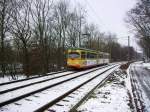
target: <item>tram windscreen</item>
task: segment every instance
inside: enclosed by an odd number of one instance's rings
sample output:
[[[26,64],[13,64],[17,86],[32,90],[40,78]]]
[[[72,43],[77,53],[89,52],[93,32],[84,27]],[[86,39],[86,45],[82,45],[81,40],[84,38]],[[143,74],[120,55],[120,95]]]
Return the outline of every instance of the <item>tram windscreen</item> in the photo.
[[[76,58],[80,58],[80,54],[76,52],[71,52],[68,54],[68,58],[73,58],[71,59]]]

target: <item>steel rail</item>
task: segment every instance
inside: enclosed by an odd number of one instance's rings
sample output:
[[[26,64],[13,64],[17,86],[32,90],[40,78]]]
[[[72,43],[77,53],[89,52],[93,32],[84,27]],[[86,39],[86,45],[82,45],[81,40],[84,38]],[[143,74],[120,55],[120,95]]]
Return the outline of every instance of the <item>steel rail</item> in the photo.
[[[13,91],[19,89],[29,86],[33,85],[44,82],[48,81],[59,78],[66,76],[71,75],[75,73],[78,73],[76,72],[72,72],[74,73],[69,73],[64,75],[58,76],[51,78],[45,79],[31,83],[20,86],[19,86],[12,88],[6,90],[0,91],[0,95],[4,94],[5,93]]]
[[[119,65],[114,65],[113,67],[109,68],[108,69],[93,77],[89,79],[81,84],[70,90],[61,96],[60,96],[55,99],[51,101],[45,105],[34,111],[35,112],[43,112],[44,111],[58,102],[64,98],[78,89],[89,82],[96,78],[102,74],[117,66]]]
[[[76,112],[78,107],[87,99],[88,99],[91,94],[98,88],[103,86],[104,84],[109,78],[113,72],[111,73],[101,81],[90,91],[75,105],[68,111],[71,112]]]
[[[0,86],[9,84],[19,82],[33,79],[47,76],[56,74],[60,73],[67,72],[66,70],[57,72],[48,73],[45,75],[37,76],[24,79],[17,80],[8,82],[0,83]]]
[[[60,76],[56,76],[51,78],[43,79],[39,81],[31,82],[33,83],[26,84],[19,86],[7,89],[0,91],[0,95],[4,94],[5,93],[13,91],[19,89],[29,86],[40,83],[48,81],[59,78],[73,74],[78,72],[80,71],[73,71],[75,72],[65,74]],[[61,73],[63,73],[62,71]],[[106,64],[106,66],[107,66],[107,65]],[[103,67],[103,66],[102,65],[102,67]],[[65,73],[65,72],[64,71],[64,73]],[[59,73],[58,72],[58,74],[59,74]],[[54,75],[54,74],[53,73],[53,75]]]
[[[66,82],[74,79],[85,75],[89,73],[91,73],[98,70],[98,69],[103,68],[110,66],[113,66],[111,65],[106,65],[108,66],[103,66],[98,68],[91,71],[89,71],[85,73],[83,73],[78,76],[77,76],[64,80],[60,82],[58,82],[54,84],[49,85],[40,89],[27,93],[22,95],[8,100],[0,103],[0,107],[10,104],[16,101],[20,100],[24,98],[32,95],[36,93],[38,93],[42,91],[53,87]]]

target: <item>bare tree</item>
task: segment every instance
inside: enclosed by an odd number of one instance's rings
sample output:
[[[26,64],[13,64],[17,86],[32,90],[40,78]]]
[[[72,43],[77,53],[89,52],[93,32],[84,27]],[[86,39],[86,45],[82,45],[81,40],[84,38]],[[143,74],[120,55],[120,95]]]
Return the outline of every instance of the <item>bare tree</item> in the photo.
[[[31,10],[31,12],[33,23],[34,29],[33,27],[35,37],[38,41],[39,45],[40,46],[38,46],[41,53],[40,52],[41,62],[41,66],[42,72],[44,75],[47,71],[48,72],[49,67],[48,62],[48,53],[49,55],[48,51],[49,51],[47,47],[47,43],[49,35],[49,31],[48,31],[51,26],[50,26],[51,24],[49,23],[51,19],[52,12],[51,9],[52,5],[52,1],[48,0],[35,0],[31,2],[32,6],[30,10]]]
[[[70,18],[69,23],[67,30],[66,30],[68,37],[67,42],[68,40],[67,46],[70,47],[77,47],[78,37],[78,33],[79,33],[78,29],[77,25],[78,27],[77,22],[78,17],[77,14],[75,12],[71,12],[73,13],[70,13],[69,20]]]
[[[1,53],[0,61],[2,73],[5,74],[6,72],[6,66],[5,51],[5,43],[6,35],[8,32],[11,24],[10,22],[10,18],[9,13],[11,13],[11,8],[12,8],[11,4],[11,0],[1,0],[0,3],[0,53],[1,51],[0,55]]]
[[[69,6],[68,2],[64,1],[59,1],[54,7],[54,16],[53,14],[55,24],[54,28],[56,32],[57,36],[57,54],[58,58],[57,60],[57,64],[60,69],[61,65],[62,67],[64,63],[64,53],[66,42],[66,31],[69,24],[69,12],[68,8]]]
[[[0,3],[0,63],[2,72],[6,74],[6,68],[9,68],[10,72],[16,73],[17,64],[23,68],[23,72],[28,76],[31,74],[41,74],[39,73],[45,74],[51,70],[57,70],[62,68],[66,66],[66,58],[65,49],[72,47],[82,47],[110,53],[114,61],[119,60],[126,60],[126,54],[127,48],[122,46],[116,41],[110,39],[109,37],[117,37],[112,34],[107,35],[103,32],[101,32],[97,26],[93,24],[89,24],[86,19],[86,13],[80,5],[73,7],[69,4],[69,1],[65,0],[55,1],[51,0],[1,0]],[[130,21],[136,29],[138,36],[145,37],[149,36],[149,11],[145,11],[146,19],[137,13],[141,7],[137,11],[134,10],[130,15],[132,21]],[[145,40],[141,40],[140,44],[146,49],[147,46],[149,46],[147,38]],[[146,1],[142,0],[140,1]]]
[[[24,72],[28,77],[30,73],[29,68],[29,53],[28,49],[30,41],[31,35],[32,30],[31,32],[30,15],[30,5],[28,1],[21,1],[19,2],[17,1],[13,3],[14,11],[13,9],[14,13],[14,14],[11,15],[11,16],[13,20],[13,25],[10,31],[15,40],[19,39],[20,40],[16,42],[21,42],[21,46],[18,47],[21,47],[23,54],[23,66]],[[15,39],[16,38],[18,39]]]
[[[150,43],[149,45],[150,41],[150,1],[148,0],[139,0],[134,8],[130,10],[127,14],[127,18],[128,17],[126,21],[134,30],[135,32],[135,36],[140,40],[139,43],[143,49],[145,53],[149,58],[150,56]]]

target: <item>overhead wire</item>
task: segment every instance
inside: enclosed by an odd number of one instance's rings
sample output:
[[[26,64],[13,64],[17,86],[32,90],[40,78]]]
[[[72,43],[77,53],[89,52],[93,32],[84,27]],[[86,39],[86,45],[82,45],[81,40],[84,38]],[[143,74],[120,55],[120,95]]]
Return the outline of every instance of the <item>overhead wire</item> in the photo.
[[[100,17],[99,18],[98,14],[94,9],[88,0],[84,0],[87,5],[88,5],[89,9],[91,9],[91,10],[93,13],[92,14],[94,18],[96,18],[97,21],[100,26],[105,26],[106,28],[106,26],[102,21]]]

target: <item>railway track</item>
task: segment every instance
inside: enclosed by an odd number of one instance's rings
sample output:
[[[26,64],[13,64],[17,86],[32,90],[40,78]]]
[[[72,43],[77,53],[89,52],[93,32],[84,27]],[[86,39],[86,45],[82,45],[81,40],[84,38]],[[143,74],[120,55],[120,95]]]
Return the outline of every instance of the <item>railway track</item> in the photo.
[[[108,66],[100,67],[84,71],[75,73],[69,73],[66,75],[65,75],[62,77],[57,76],[57,78],[47,79],[44,81],[21,88],[19,88],[15,90],[10,90],[9,88],[10,91],[0,94],[0,111],[11,111],[9,112],[16,111],[26,111],[24,112],[31,111],[43,111],[60,101],[65,97],[72,93],[78,89],[92,81],[95,82],[94,79],[98,81],[98,77],[106,72],[110,72],[109,71],[114,69],[114,68],[119,65],[110,65]],[[106,76],[104,77],[102,77],[102,79],[106,78]],[[24,107],[29,107],[27,108]]]
[[[94,90],[101,85],[108,79],[112,72],[118,68],[118,66],[115,66],[111,68],[106,70],[86,81],[81,84],[67,93],[66,93],[53,101],[49,102],[49,104],[47,104],[44,106],[36,110],[35,112],[43,112],[43,111],[47,112],[51,111],[49,112],[76,112],[76,110],[88,97],[91,93],[93,93]]]
[[[8,92],[16,90],[22,88],[32,85],[40,83],[47,81],[48,81],[58,78],[73,74],[73,73],[77,73],[78,72],[73,72],[69,71],[71,72],[65,72],[57,73],[41,77],[31,78],[33,79],[22,80],[16,81],[8,84],[0,85],[1,89],[0,90],[0,95]]]
[[[10,83],[5,83],[1,85],[0,86],[1,87],[0,91],[0,95],[1,95],[8,92],[16,90],[22,88],[36,84],[37,84],[48,81],[63,77],[70,75],[71,75],[78,72],[79,71],[73,71],[75,72],[71,71],[70,71],[68,72],[58,72],[54,73],[44,76],[36,77],[23,80],[14,81]],[[95,70],[95,67],[94,69],[89,70],[87,71]],[[104,67],[99,67],[102,68]]]
[[[6,82],[0,83],[0,86],[9,84],[19,82],[26,81],[32,79],[40,78],[41,77],[45,77],[50,75],[54,75],[59,73],[68,72],[65,70],[61,71],[48,73],[45,75],[35,76],[28,78],[26,78],[18,80]]]

